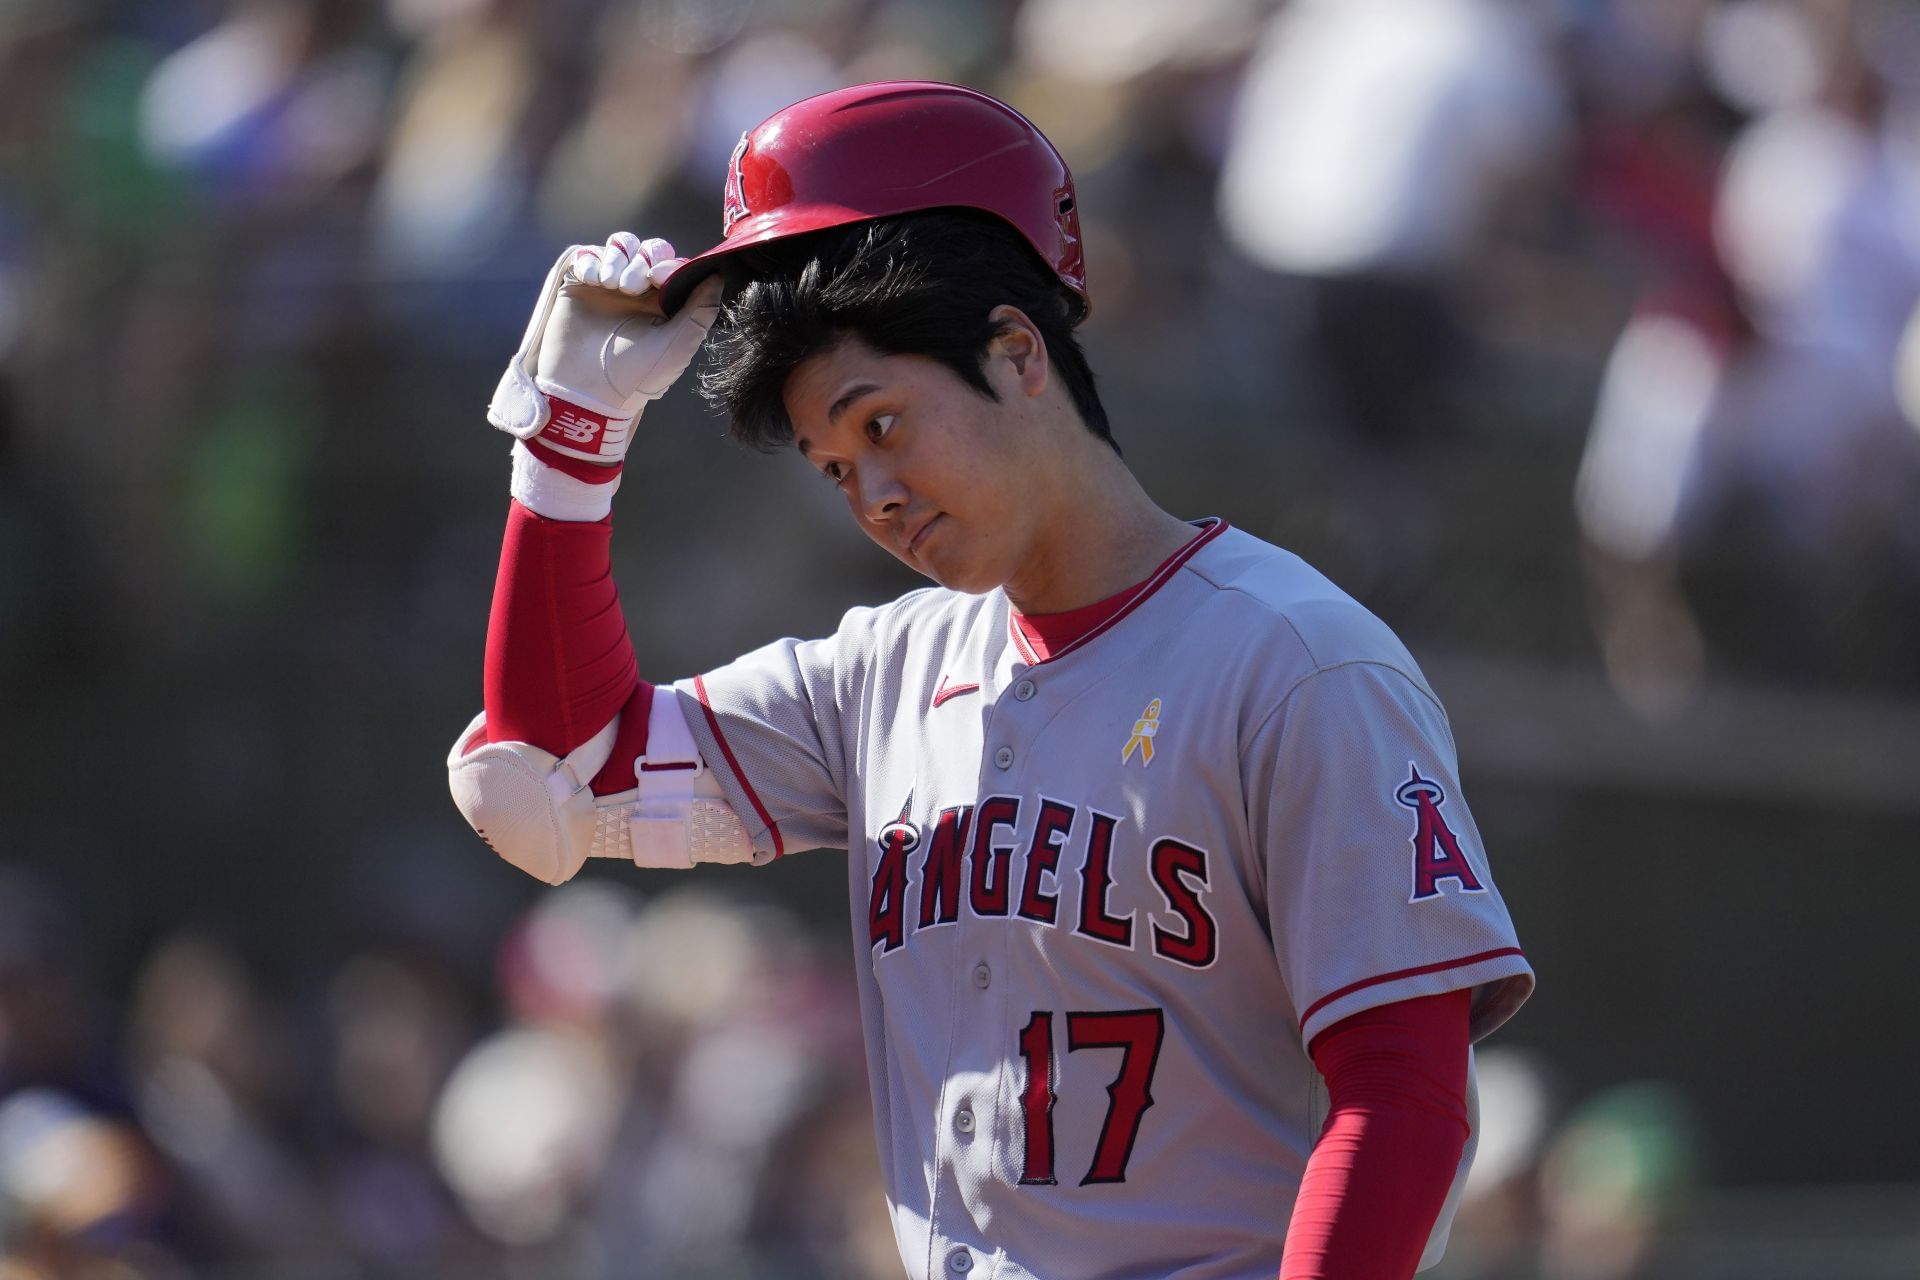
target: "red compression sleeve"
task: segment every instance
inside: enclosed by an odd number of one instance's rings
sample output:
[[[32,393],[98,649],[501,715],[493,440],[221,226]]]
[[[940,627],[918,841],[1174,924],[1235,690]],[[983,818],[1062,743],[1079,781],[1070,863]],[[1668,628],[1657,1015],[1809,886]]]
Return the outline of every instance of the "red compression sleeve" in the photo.
[[[1412,1276],[1452,1182],[1469,1131],[1465,1099],[1469,1038],[1470,991],[1462,990],[1375,1007],[1338,1022],[1315,1038],[1309,1052],[1328,1085],[1330,1113],[1306,1168],[1286,1238],[1280,1280],[1405,1280]]]
[[[572,752],[620,713],[623,719],[615,752],[592,789],[607,795],[633,786],[632,759],[644,749],[652,687],[640,681],[613,578],[610,559],[611,519],[587,522],[549,520],[514,502],[510,507],[490,618],[484,674],[484,697],[489,741],[524,741],[560,756]]]

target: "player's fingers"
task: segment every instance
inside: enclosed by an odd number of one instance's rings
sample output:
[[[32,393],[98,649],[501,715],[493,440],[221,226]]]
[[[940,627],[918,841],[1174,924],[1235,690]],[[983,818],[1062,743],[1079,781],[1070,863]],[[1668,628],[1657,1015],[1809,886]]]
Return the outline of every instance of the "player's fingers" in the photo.
[[[595,287],[603,287],[606,281],[608,265],[608,249],[604,246],[588,247],[574,256],[574,273],[581,283]]]
[[[637,247],[637,239],[629,233],[616,233],[598,253],[596,271],[585,279],[588,283],[610,288],[617,288],[622,274],[628,266],[632,256]]]
[[[715,272],[696,286],[684,305],[682,313],[689,317],[689,323],[703,335],[710,329],[718,314],[723,290],[723,277]]]
[[[655,396],[664,392],[686,367],[705,338],[716,318],[722,286],[721,278],[716,274],[701,282],[678,313],[665,324],[664,342],[658,347],[656,356],[636,384]]]
[[[689,259],[670,256],[662,260],[657,260],[650,269],[650,281],[655,288],[663,288],[672,275],[677,272]]]
[[[624,294],[637,295],[646,291],[652,286],[649,276],[651,265],[648,259],[642,254],[635,254],[625,265],[615,283]]]
[[[600,250],[598,246],[574,246],[569,262],[568,273],[576,280],[582,283],[594,283],[598,269],[598,261]]]
[[[634,242],[629,264],[621,275],[617,286],[625,293],[635,295],[645,292],[660,282],[651,275],[656,265],[673,257],[672,246],[665,240],[656,237]]]

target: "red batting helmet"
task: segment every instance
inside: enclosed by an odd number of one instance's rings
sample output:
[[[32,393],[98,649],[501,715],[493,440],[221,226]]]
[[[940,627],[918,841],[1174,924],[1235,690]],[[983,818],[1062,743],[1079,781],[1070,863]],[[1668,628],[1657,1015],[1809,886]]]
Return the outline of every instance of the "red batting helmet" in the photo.
[[[663,289],[663,305],[671,314],[725,256],[744,248],[810,232],[901,214],[950,206],[993,214],[1018,230],[1065,285],[1087,300],[1081,238],[1071,175],[1059,153],[1035,126],[1012,108],[979,91],[939,82],[879,82],[824,93],[784,108],[743,136],[730,161],[723,204],[723,241],[682,266]]]

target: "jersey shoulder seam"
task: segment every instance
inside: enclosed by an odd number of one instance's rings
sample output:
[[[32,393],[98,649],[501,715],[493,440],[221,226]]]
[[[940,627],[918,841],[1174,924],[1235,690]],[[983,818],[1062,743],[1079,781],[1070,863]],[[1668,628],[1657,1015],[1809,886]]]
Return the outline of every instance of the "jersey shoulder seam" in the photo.
[[[1375,657],[1346,659],[1323,663],[1287,609],[1232,580],[1222,581],[1189,562],[1183,569],[1193,572],[1217,592],[1233,594],[1248,601],[1255,607],[1282,622],[1297,641],[1311,668],[1290,686],[1279,702],[1284,702],[1300,684],[1316,675],[1345,666],[1359,664],[1378,665],[1397,672],[1438,707],[1438,700],[1424,688],[1423,681],[1414,677],[1394,662]],[[1358,602],[1346,597],[1347,604],[1384,629],[1386,624]]]
[[[1377,667],[1394,673],[1432,705],[1444,724],[1450,723],[1443,705],[1420,681],[1414,679],[1397,665],[1377,658],[1355,658],[1316,667],[1301,676],[1291,684],[1276,702],[1274,706],[1253,728],[1250,737],[1258,737],[1272,720],[1284,711],[1296,691],[1315,678],[1345,668],[1359,666]]]
[[[1182,566],[1183,570],[1194,573],[1217,592],[1231,593],[1247,600],[1260,609],[1283,621],[1299,642],[1310,663],[1318,668],[1319,660],[1286,608],[1241,585],[1241,573],[1229,578],[1223,578],[1212,573],[1196,557]],[[1280,548],[1268,546],[1271,554],[1278,555],[1292,555]],[[1365,612],[1364,607],[1348,598],[1353,607]]]
[[[1248,601],[1261,610],[1284,623],[1300,645],[1313,669],[1308,675],[1315,674],[1323,668],[1313,649],[1286,609],[1232,581],[1222,581],[1198,569],[1191,562],[1183,568],[1196,574],[1216,592],[1233,594]],[[1355,602],[1352,606],[1364,611],[1364,607]]]
[[[1350,666],[1376,666],[1395,673],[1433,706],[1444,724],[1450,723],[1443,706],[1421,678],[1417,678],[1397,663],[1378,657],[1359,657],[1323,663],[1286,608],[1242,586],[1236,579],[1222,580],[1197,563],[1197,557],[1181,567],[1183,571],[1192,572],[1216,592],[1234,594],[1283,623],[1299,644],[1311,668],[1291,683],[1276,701],[1273,707],[1254,727],[1253,734],[1257,735],[1284,710],[1297,690],[1315,677]],[[1349,605],[1383,628],[1387,625],[1350,597],[1344,597]]]

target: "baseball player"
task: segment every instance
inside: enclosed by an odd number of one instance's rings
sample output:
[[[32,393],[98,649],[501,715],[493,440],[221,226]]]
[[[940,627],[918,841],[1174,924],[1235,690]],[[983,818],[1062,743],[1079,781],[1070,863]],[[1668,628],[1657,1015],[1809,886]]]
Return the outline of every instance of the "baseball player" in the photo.
[[[1507,1020],[1534,984],[1460,790],[1449,722],[1414,661],[1386,626],[1302,561],[1215,518],[1187,521],[1156,508],[1122,461],[1073,329],[1088,307],[1073,181],[1054,147],[1012,108],[956,85],[890,82],[844,89],[789,106],[744,136],[729,165],[721,244],[689,261],[628,233],[560,256],[488,412],[513,437],[510,513],[487,644],[484,707],[448,759],[456,803],[498,854],[546,882],[564,882],[592,855],[659,867],[768,861],[813,848],[844,848],[875,1123],[896,1238],[911,1277],[1402,1278],[1438,1258],[1472,1148],[1471,1044]],[[607,555],[615,489],[642,503],[661,476],[621,472],[641,409],[668,389],[712,329],[702,388],[748,443],[793,443],[868,536],[935,584],[876,607],[853,607],[830,637],[781,640],[692,679],[654,686],[638,678]]]

